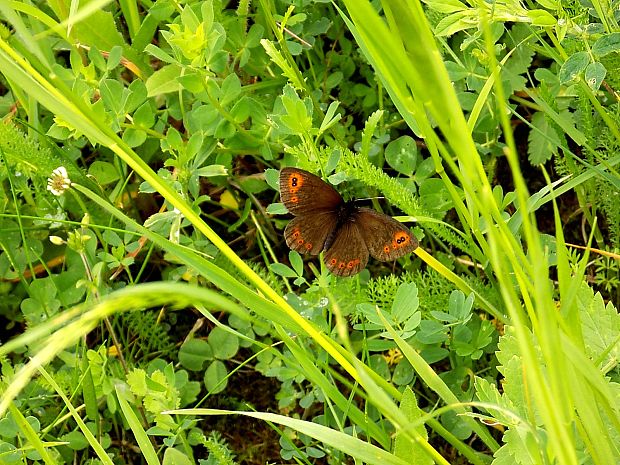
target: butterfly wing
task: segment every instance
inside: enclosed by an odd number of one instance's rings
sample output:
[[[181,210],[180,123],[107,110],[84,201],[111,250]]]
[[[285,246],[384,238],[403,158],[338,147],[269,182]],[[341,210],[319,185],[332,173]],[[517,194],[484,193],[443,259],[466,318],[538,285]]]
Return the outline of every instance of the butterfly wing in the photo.
[[[282,201],[292,215],[297,216],[314,211],[333,211],[344,201],[339,193],[331,186],[325,182],[319,177],[304,170],[290,167],[281,169],[279,179],[280,193]]]
[[[352,222],[348,222],[339,228],[331,245],[324,255],[324,261],[329,271],[338,276],[352,276],[364,269],[368,261],[369,253],[362,235],[356,224]]]
[[[284,235],[287,244],[292,250],[313,255],[318,255],[323,249],[326,240],[329,234],[335,229],[337,222],[337,214],[327,211],[315,211],[293,218],[285,228]]]
[[[389,216],[371,209],[365,208],[360,208],[356,218],[356,222],[369,252],[372,257],[381,261],[392,261],[410,253],[418,247],[418,241],[408,228]]]

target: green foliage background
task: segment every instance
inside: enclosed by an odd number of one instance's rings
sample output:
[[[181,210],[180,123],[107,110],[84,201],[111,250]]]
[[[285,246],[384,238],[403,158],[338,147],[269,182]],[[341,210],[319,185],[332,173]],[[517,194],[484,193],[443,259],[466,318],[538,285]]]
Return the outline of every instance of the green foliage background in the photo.
[[[0,463],[212,464],[229,463],[378,463],[608,464],[620,461],[619,357],[620,343],[618,239],[620,234],[617,75],[620,33],[615,5],[597,2],[465,3],[459,1],[367,0],[118,1],[54,2],[0,2],[0,113],[0,311],[1,337]],[[347,198],[359,198],[411,225],[422,246],[394,264],[373,262],[355,278],[331,277],[320,260],[288,251],[281,235],[289,217],[277,194],[278,170],[291,165],[318,173]],[[56,196],[48,187],[64,183],[60,165],[72,185]]]

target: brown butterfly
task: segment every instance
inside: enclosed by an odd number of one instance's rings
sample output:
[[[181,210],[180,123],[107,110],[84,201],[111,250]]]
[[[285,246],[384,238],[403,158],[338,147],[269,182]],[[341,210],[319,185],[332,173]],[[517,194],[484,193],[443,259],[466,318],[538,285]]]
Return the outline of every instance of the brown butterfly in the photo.
[[[281,170],[279,180],[281,199],[291,214],[295,216],[287,225],[284,234],[287,245],[294,251],[316,255],[325,250],[324,260],[327,267],[333,274],[340,276],[353,276],[366,267],[369,255],[380,261],[393,261],[411,252],[418,247],[418,241],[409,229],[389,216],[367,208],[357,207],[354,201],[345,202],[336,190],[317,176],[301,169],[288,167]]]

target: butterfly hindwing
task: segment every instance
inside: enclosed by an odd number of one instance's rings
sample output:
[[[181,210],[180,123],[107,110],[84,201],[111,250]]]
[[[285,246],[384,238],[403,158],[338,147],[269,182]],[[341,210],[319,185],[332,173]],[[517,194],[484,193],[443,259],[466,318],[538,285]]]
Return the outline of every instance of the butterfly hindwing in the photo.
[[[418,247],[418,241],[408,228],[389,216],[367,208],[360,208],[356,216],[356,222],[369,252],[372,257],[378,260],[385,261],[392,261],[405,255],[410,253]]]
[[[324,211],[318,211],[305,214],[293,218],[288,224],[285,229],[284,236],[287,244],[292,250],[313,255],[318,255],[323,249],[327,236],[335,229],[337,221],[336,213]]]
[[[293,215],[297,216],[314,211],[333,211],[343,203],[343,199],[335,189],[317,176],[304,170],[296,168],[286,167],[280,171],[279,181],[281,200],[287,208]]]
[[[336,231],[334,239],[331,245],[324,255],[324,261],[329,271],[338,276],[351,276],[360,272],[367,264],[369,254],[365,242],[359,229],[356,224],[352,222],[348,222],[343,225]]]

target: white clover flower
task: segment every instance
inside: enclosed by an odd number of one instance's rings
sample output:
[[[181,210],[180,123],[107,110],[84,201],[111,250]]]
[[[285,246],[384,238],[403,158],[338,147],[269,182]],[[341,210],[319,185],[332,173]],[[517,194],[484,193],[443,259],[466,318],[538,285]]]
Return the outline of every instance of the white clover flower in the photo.
[[[71,182],[68,176],[68,174],[64,166],[61,166],[53,170],[51,177],[48,178],[47,183],[48,183],[47,188],[53,195],[58,196],[62,195],[71,185]]]

